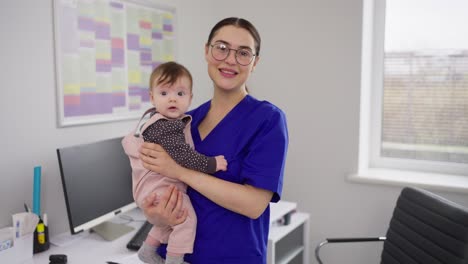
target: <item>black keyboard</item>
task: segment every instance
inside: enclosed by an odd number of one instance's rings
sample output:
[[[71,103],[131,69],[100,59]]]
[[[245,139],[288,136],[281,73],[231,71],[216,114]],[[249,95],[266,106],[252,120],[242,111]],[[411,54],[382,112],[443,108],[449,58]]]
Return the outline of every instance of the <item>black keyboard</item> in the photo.
[[[127,244],[126,247],[131,250],[139,250],[141,246],[146,239],[147,236],[149,232],[152,227],[152,224],[147,221],[145,221],[145,222],[131,239]]]

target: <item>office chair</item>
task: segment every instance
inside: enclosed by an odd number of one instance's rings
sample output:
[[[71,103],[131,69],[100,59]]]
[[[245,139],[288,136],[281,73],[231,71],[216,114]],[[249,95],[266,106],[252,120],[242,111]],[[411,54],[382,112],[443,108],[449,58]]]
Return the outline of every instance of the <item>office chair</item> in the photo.
[[[315,255],[319,264],[323,264],[319,254],[321,247],[330,243],[364,242],[383,241],[383,250],[381,256],[381,264],[468,264],[468,209],[457,204],[425,190],[418,188],[404,187],[398,199],[385,237],[347,238],[328,238],[317,246],[315,250]]]

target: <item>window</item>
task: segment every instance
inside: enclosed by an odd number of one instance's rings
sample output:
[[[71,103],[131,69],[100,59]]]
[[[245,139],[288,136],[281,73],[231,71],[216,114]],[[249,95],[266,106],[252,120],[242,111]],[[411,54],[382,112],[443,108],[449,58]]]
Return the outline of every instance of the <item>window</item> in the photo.
[[[468,35],[463,33],[468,22],[465,14],[468,10],[468,2],[464,0],[364,0],[362,63],[361,112],[359,172],[350,179],[371,181],[444,187],[448,189],[468,190]]]

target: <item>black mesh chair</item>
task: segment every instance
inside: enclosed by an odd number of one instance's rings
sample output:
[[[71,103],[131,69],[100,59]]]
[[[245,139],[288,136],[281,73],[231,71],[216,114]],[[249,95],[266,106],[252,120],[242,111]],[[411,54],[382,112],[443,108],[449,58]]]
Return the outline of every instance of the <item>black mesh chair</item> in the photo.
[[[468,264],[468,209],[423,189],[406,187],[402,191],[397,201],[386,237],[348,238],[329,238],[322,242],[316,247],[315,254],[318,264],[323,264],[319,254],[321,247],[327,244],[336,243],[383,241],[383,251],[381,255],[381,264]]]

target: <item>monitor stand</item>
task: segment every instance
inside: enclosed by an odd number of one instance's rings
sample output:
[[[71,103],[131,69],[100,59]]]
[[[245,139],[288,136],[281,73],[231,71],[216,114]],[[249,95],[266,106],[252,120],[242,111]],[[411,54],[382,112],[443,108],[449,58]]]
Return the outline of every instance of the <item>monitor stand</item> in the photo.
[[[95,232],[103,238],[108,241],[111,241],[116,239],[134,230],[134,227],[129,226],[124,224],[115,223],[108,221],[106,221],[96,226],[91,229],[94,233]]]

